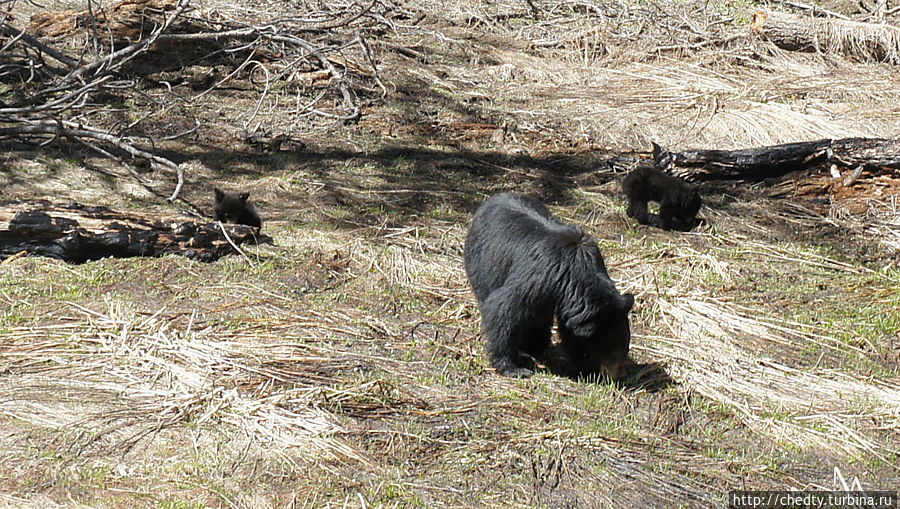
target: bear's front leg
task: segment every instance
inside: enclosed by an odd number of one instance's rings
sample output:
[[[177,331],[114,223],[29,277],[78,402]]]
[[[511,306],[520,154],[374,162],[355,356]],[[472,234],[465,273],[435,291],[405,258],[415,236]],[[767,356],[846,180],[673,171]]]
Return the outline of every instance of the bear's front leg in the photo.
[[[491,363],[499,373],[505,376],[517,378],[528,378],[534,373],[534,359],[529,355],[520,351],[521,337],[526,324],[526,309],[522,300],[515,290],[509,287],[503,287],[491,293],[482,305],[482,319],[484,332],[487,342],[487,349]]]

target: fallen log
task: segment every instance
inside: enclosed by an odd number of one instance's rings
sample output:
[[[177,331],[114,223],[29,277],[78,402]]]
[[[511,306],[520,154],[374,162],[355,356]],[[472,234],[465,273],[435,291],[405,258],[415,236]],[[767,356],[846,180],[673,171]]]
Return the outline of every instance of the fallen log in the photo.
[[[779,12],[756,11],[753,16],[751,31],[760,34],[777,46],[788,51],[812,51],[839,55],[863,62],[885,62],[893,64],[900,64],[900,28],[884,23],[867,23],[849,20],[832,18],[816,18]]]
[[[201,261],[210,262],[236,250],[236,245],[258,239],[258,229],[244,225],[201,222],[189,217],[168,213],[124,212],[98,206],[87,206],[76,203],[56,204],[46,201],[0,202],[0,259],[30,255],[46,256],[76,263],[109,257],[158,256],[166,254],[177,254]]]
[[[900,176],[900,140],[869,138],[848,138],[839,140],[827,139],[729,151],[719,150],[691,150],[671,153],[653,142],[653,156],[656,166],[665,169],[673,175],[692,181],[727,179],[757,179],[775,177],[791,172],[830,163],[842,167],[864,167],[876,173],[886,171]]]

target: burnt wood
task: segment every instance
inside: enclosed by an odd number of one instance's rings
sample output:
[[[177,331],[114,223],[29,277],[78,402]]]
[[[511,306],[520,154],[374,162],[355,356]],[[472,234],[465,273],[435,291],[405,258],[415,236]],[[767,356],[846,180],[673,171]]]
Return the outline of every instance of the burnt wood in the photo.
[[[77,203],[57,204],[45,201],[0,202],[0,259],[26,254],[52,257],[74,263],[81,263],[106,257],[156,256],[175,254],[206,262],[214,261],[224,255],[235,251],[223,232],[223,228],[235,245],[258,240],[258,228],[241,225],[199,221],[190,217],[165,212],[117,211],[101,206],[88,206]]]
[[[678,152],[671,152],[653,143],[653,156],[656,166],[665,169],[673,175],[692,181],[727,179],[758,179],[782,176],[793,171],[802,170],[826,164],[835,164],[842,167],[863,167],[877,173],[900,174],[900,141],[891,139],[865,138],[847,138],[843,139],[827,139],[729,151],[723,150],[690,150]]]

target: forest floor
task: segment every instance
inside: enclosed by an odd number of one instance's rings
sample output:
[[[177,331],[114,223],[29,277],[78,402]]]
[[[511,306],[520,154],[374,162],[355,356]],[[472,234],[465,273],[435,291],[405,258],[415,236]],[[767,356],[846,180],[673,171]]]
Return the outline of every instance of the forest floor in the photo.
[[[198,123],[196,132],[156,147],[187,165],[184,201],[210,214],[213,186],[250,191],[271,240],[209,264],[180,257],[107,259],[74,265],[47,258],[21,257],[0,266],[0,506],[50,507],[723,507],[729,489],[898,489],[900,480],[900,178],[868,173],[846,188],[825,167],[760,182],[701,182],[703,225],[690,232],[667,232],[638,225],[627,216],[618,181],[656,142],[671,150],[702,148],[733,149],[830,137],[900,137],[900,74],[892,63],[854,61],[835,54],[789,52],[747,34],[752,10],[782,8],[746,1],[428,1],[413,3],[425,16],[387,31],[371,42],[384,92],[374,85],[357,123],[296,114],[297,82],[274,83],[264,97],[253,73],[240,74],[223,86],[152,119],[147,132],[172,134]],[[486,362],[477,307],[462,266],[462,245],[472,213],[486,197],[502,190],[536,195],[563,221],[581,225],[596,238],[619,291],[635,293],[631,370],[621,384],[564,378],[542,370],[526,381],[502,378]],[[59,140],[44,147],[5,143],[0,173],[4,199],[48,199],[144,210],[185,208],[185,202],[165,203],[175,181],[169,170],[133,170],[81,146]],[[285,1],[217,0],[194,2],[199,10],[229,11],[234,18],[282,15],[298,8]],[[190,97],[190,82],[229,64],[200,61],[177,69],[189,79],[172,89]],[[124,105],[126,120],[153,108],[151,99]],[[249,131],[283,140],[263,147],[246,142]],[[170,66],[169,56],[151,53],[143,65]],[[166,88],[148,83],[148,99]],[[22,2],[21,21],[36,9]],[[849,2],[817,2],[834,10]]]

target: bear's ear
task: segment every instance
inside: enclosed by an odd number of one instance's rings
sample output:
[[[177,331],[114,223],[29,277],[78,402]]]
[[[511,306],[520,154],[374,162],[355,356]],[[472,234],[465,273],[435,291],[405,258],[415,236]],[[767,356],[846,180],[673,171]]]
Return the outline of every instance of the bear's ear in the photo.
[[[621,307],[626,315],[632,308],[634,303],[634,298],[633,294],[629,293],[622,296]]]
[[[250,193],[248,192],[242,192],[239,196],[239,197],[242,202],[246,202],[248,200]]]
[[[574,320],[570,320],[566,323],[566,327],[572,335],[577,337],[586,338],[594,336],[597,331],[597,325],[596,320],[590,319],[592,320],[584,320],[580,321]]]
[[[597,321],[596,310],[591,306],[587,306],[577,313],[571,316],[566,320],[564,325],[568,329],[570,333],[578,337],[589,337],[594,335],[597,331]]]
[[[216,201],[221,201],[224,197],[224,195],[223,191],[216,187],[214,189],[214,194]]]

